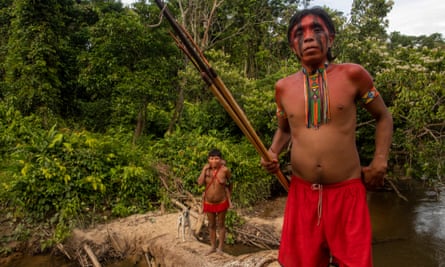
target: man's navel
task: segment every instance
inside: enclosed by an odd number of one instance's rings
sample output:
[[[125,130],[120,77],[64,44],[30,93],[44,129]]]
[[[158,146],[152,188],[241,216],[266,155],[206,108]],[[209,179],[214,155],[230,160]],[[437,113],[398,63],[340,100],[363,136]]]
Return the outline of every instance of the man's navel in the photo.
[[[337,110],[341,111],[346,107],[344,105],[337,105]]]
[[[321,173],[323,168],[322,169],[322,165],[320,164],[316,164],[316,171],[317,173]]]

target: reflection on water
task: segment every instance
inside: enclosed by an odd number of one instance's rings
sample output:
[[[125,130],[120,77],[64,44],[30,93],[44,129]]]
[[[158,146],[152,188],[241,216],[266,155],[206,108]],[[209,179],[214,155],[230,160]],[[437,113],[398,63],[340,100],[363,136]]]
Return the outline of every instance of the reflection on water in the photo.
[[[407,202],[401,199],[394,194],[382,193],[369,193],[369,203],[373,228],[373,247],[374,263],[376,267],[396,267],[400,266],[413,267],[445,267],[445,197],[443,196],[437,201],[426,193],[419,191],[407,194],[409,201]]]
[[[438,204],[429,202],[423,203],[424,204],[415,208],[415,214],[417,214],[415,224],[414,222],[416,232],[419,234],[424,234],[433,233],[438,238],[445,240],[445,206],[443,201]]]

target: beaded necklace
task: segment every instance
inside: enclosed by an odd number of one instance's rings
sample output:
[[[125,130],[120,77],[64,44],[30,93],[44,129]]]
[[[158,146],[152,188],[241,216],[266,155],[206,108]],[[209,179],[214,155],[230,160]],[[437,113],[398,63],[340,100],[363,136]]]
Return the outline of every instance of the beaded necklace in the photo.
[[[303,72],[305,76],[304,87],[305,104],[306,122],[306,128],[319,128],[321,124],[325,124],[329,121],[331,116],[330,112],[329,93],[327,85],[327,73],[326,69],[328,65],[326,62],[325,66],[318,69],[312,74],[308,74],[307,70],[303,68]]]

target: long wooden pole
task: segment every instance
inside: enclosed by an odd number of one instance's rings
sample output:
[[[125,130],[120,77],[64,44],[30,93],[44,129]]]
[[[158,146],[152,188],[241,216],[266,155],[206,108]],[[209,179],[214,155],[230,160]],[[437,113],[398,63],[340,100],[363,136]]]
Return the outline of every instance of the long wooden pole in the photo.
[[[238,115],[232,108],[231,104],[227,100],[223,94],[217,87],[210,79],[206,74],[201,73],[203,77],[202,77],[204,81],[208,84],[209,88],[219,101],[220,103],[229,114],[235,122],[240,128],[248,139],[255,147],[256,150],[262,150],[261,146],[252,134],[253,131],[248,129],[238,116]],[[176,37],[172,36],[176,41],[178,46],[186,55],[190,57],[188,52],[181,43],[177,43],[180,41]],[[195,67],[199,69],[196,63],[192,59],[192,63],[196,66]]]
[[[200,73],[203,79],[208,85],[212,92],[224,108],[239,127],[261,156],[265,159],[271,161],[271,159],[266,148],[256,133],[245,114],[221,79],[210,65],[202,52],[185,29],[179,25],[170,12],[166,5],[159,0],[155,0],[164,15],[170,23],[177,37],[173,36],[178,46],[188,57]],[[289,181],[279,169],[275,174],[279,181],[287,192],[289,188]]]

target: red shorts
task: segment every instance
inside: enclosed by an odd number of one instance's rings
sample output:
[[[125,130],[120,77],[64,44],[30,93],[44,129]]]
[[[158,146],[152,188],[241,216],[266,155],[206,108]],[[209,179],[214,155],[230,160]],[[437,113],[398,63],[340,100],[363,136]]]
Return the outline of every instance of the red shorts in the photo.
[[[372,232],[369,211],[366,199],[366,190],[360,179],[353,179],[330,185],[324,185],[312,184],[300,178],[293,176],[291,181],[285,210],[283,226],[278,259],[282,266],[289,267],[327,267],[331,254],[337,266],[360,267],[372,267]]]
[[[217,213],[222,212],[228,210],[229,206],[229,202],[227,198],[226,200],[223,201],[223,202],[216,204],[205,202],[203,202],[203,212],[212,213]]]

